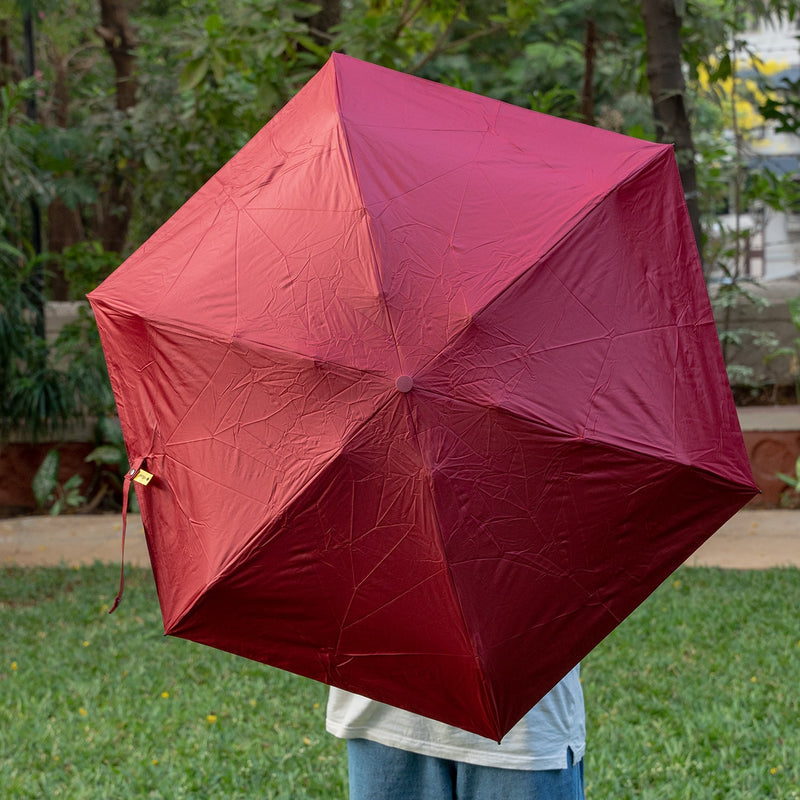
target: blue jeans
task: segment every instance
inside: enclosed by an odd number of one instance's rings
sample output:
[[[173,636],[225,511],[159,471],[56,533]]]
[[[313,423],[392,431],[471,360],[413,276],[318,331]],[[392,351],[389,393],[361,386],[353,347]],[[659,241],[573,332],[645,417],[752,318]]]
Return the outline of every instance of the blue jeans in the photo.
[[[486,767],[422,755],[386,746],[362,739],[350,739],[348,745],[350,800],[584,800],[583,773],[583,761],[573,765],[571,750],[567,752],[567,768],[562,770],[546,770],[532,771]]]

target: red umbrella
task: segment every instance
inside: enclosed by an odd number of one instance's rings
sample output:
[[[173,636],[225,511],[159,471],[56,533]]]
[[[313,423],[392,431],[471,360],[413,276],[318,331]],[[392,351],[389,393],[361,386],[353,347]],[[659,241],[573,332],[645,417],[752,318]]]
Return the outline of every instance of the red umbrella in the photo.
[[[497,739],[755,492],[728,384],[671,148],[567,122],[335,54],[298,95],[92,295],[131,461],[155,476],[138,491],[166,632],[265,662]]]

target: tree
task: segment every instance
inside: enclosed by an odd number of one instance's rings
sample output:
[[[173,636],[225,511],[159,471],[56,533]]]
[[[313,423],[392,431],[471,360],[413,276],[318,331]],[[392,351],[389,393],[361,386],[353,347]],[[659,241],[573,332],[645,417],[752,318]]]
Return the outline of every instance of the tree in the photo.
[[[29,301],[43,296],[16,297],[21,278],[34,272],[30,202],[47,209],[44,225],[50,274],[48,298],[79,299],[168,217],[267,122],[322,65],[333,48],[364,59],[523,106],[646,138],[674,143],[696,239],[701,243],[694,149],[701,148],[701,207],[711,212],[716,193],[727,190],[731,147],[724,140],[725,116],[696,94],[700,66],[721,87],[735,37],[746,18],[740,7],[757,16],[769,12],[794,13],[798,0],[692,0],[684,9],[680,0],[648,0],[598,3],[593,0],[346,0],[49,0],[0,0],[0,267],[5,270],[2,302],[21,326],[30,315]],[[0,352],[16,352],[11,371],[0,375],[1,389],[39,386],[55,400],[58,374],[48,371],[62,359],[27,329],[4,350],[0,328]],[[797,130],[796,85],[767,89],[762,112],[789,130]],[[23,9],[37,24],[37,75],[23,80]],[[747,192],[776,185],[762,173],[746,177]],[[40,104],[37,122],[25,117],[25,104],[35,99]],[[12,407],[34,409],[36,392],[24,404],[18,392]],[[96,365],[89,359],[79,386],[85,388]],[[52,403],[48,413],[64,415],[69,406]]]
[[[123,0],[98,0],[101,20],[95,30],[102,39],[114,66],[115,80],[116,110],[121,115],[125,115],[136,104],[138,83],[136,71],[136,54],[137,40],[130,22],[128,3]],[[106,251],[123,252],[133,211],[133,198],[134,188],[128,176],[119,172],[112,174],[108,191],[103,196],[100,238]]]
[[[693,75],[694,64],[710,57],[732,30],[730,0],[695,0],[682,17],[671,0],[599,4],[590,0],[513,0],[352,0],[286,1],[280,0],[196,0],[187,14],[187,0],[65,0],[36,14],[43,97],[37,160],[49,175],[54,196],[46,225],[50,252],[98,241],[123,256],[144,239],[272,116],[325,61],[332,49],[528,107],[647,138],[674,142],[697,237],[696,191],[691,180],[694,146],[684,74]],[[21,34],[17,0],[0,0],[0,19],[13,7],[18,11],[0,30],[0,81],[19,66],[10,44]],[[51,281],[51,296],[65,296],[64,288]],[[72,257],[53,258],[54,271]],[[84,23],[93,14],[97,20],[93,33]],[[646,102],[645,73],[649,79],[651,102]]]
[[[47,208],[47,248],[50,253],[62,253],[66,249],[83,241],[85,234],[79,206],[75,203],[69,203],[57,193]],[[52,48],[52,56],[54,71],[52,113],[51,125],[67,133],[70,125],[69,107],[70,103],[69,89],[67,81],[68,58],[56,48]],[[64,301],[69,299],[69,284],[59,258],[51,258],[48,262],[48,277],[49,295],[54,300]]]
[[[647,59],[647,72],[658,141],[673,143],[698,252],[703,253],[703,240],[698,199],[695,166],[695,153],[691,125],[687,109],[686,86],[682,69],[681,47],[682,3],[675,0],[640,0],[646,35]]]
[[[319,10],[308,18],[308,28],[311,36],[317,44],[324,47],[329,45],[332,39],[331,30],[340,24],[342,17],[342,7],[341,0],[320,0],[319,4]]]

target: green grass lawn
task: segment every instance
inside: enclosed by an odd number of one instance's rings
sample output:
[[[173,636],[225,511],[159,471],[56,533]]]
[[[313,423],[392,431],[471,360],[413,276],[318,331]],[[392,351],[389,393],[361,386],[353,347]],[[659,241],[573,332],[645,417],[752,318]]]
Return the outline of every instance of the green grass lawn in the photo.
[[[274,798],[346,798],[346,760],[342,744],[324,732],[325,686],[186,641],[164,637],[150,572],[128,569],[124,604],[112,615],[106,614],[117,585],[118,568],[98,566],[82,568],[0,569],[0,622],[3,646],[0,658],[0,796],[12,798]],[[799,798],[800,777],[800,570],[737,572],[694,568],[680,570],[584,661],[583,675],[588,714],[587,797],[622,799]]]

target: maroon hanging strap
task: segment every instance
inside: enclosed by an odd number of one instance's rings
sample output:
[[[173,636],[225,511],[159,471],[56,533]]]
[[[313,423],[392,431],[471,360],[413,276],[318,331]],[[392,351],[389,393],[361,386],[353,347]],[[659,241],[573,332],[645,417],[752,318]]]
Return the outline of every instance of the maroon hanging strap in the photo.
[[[119,590],[115,599],[108,613],[110,614],[114,612],[118,606],[121,600],[124,588],[124,558],[128,505],[131,481],[138,478],[139,473],[143,473],[143,479],[138,481],[146,485],[152,476],[140,469],[143,459],[139,458],[133,462],[130,469],[125,475],[123,483],[122,514],[121,555],[121,566]]]

